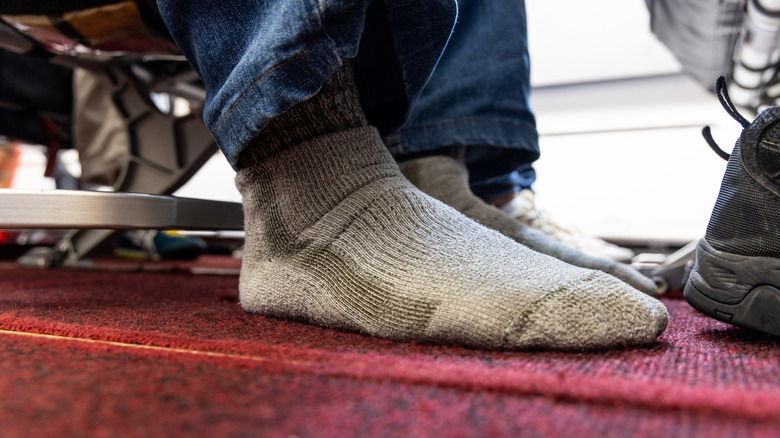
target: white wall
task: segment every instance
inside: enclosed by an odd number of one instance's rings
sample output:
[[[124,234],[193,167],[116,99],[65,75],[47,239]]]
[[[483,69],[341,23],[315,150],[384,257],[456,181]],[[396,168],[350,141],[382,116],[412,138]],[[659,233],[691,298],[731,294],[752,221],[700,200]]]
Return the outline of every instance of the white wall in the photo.
[[[548,1],[527,0],[533,91],[532,104],[537,115],[542,156],[537,165],[538,181],[535,187],[539,203],[557,218],[592,234],[618,239],[684,242],[703,236],[726,164],[708,148],[700,133],[702,126],[711,125],[715,136],[723,148],[730,151],[741,129],[721,108],[715,97],[698,84],[680,74],[677,62],[649,30],[649,15],[643,0]]]
[[[710,151],[700,134],[701,126],[712,125],[716,139],[729,151],[739,133],[739,126],[722,111],[716,99],[697,84],[678,73],[678,63],[649,31],[649,15],[643,0],[527,0],[533,90],[532,103],[537,115],[542,156],[537,165],[538,181],[535,187],[539,203],[555,217],[590,233],[611,238],[681,243],[698,238],[704,232],[726,163]],[[195,179],[179,191],[178,195],[230,200],[240,199],[233,185],[233,172],[219,155],[208,163]]]

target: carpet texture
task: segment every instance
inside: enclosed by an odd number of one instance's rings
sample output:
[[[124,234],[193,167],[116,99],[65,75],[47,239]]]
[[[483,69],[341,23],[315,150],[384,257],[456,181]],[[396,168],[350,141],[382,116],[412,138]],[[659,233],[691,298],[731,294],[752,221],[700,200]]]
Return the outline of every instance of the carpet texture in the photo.
[[[244,313],[236,301],[238,280],[236,276],[194,275],[190,269],[153,272],[18,269],[5,266],[0,276],[0,436],[166,436],[205,432],[206,436],[573,436],[705,436],[710,437],[777,436],[780,424],[780,343],[774,338],[728,326],[697,313],[681,299],[664,299],[671,317],[668,329],[652,347],[586,353],[494,352],[455,347],[393,342]]]

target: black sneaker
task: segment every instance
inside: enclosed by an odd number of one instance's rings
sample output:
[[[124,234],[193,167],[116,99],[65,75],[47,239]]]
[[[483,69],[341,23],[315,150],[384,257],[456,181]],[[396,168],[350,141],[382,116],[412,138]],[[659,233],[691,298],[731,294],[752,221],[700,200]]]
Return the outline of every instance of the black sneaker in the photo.
[[[684,291],[684,295],[689,304],[699,311],[716,319],[738,326],[780,336],[780,107],[772,107],[761,112],[752,123],[740,115],[728,98],[725,81],[722,77],[717,84],[718,97],[724,107],[744,128],[730,157],[721,151],[729,160],[717,200],[704,238],[699,241],[696,251],[694,265]],[[713,148],[718,149],[710,137],[708,141]]]

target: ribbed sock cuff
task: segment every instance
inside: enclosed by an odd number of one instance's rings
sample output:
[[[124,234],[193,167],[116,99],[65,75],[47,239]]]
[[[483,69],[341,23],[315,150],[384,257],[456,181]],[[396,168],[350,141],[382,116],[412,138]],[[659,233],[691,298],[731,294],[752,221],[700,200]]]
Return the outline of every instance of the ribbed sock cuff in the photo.
[[[324,82],[320,91],[313,97],[294,106],[273,120],[255,137],[240,154],[238,167],[243,168],[266,158],[290,147],[321,136],[353,128],[368,126],[359,100],[359,96],[350,63],[346,63]]]

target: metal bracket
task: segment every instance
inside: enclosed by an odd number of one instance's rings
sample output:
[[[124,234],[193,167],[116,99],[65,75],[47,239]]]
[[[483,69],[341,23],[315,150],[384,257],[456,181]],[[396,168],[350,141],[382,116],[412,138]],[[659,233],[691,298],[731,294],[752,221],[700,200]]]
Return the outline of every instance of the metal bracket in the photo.
[[[230,230],[243,230],[243,213],[240,203],[204,200],[169,196],[71,190],[26,190],[0,189],[0,229],[48,228],[63,229],[75,229],[47,253],[38,248],[22,257],[19,262],[28,265],[46,267],[77,264],[88,252],[97,247],[117,230],[126,229]]]
[[[632,266],[645,275],[654,280],[657,286],[659,295],[669,292],[682,290],[686,283],[692,267],[696,246],[698,239],[689,243],[682,248],[664,258],[662,263],[646,263],[638,262],[632,263]]]
[[[110,78],[114,85],[111,93],[126,127],[130,141],[130,156],[113,188],[117,192],[142,193],[156,195],[169,195],[184,184],[218,150],[215,141],[203,122],[200,110],[202,94],[190,93],[186,95],[195,109],[189,115],[177,116],[159,111],[149,97],[149,89],[154,87],[154,78],[149,76],[137,77],[132,68],[114,63],[106,65],[90,65],[91,69]],[[107,192],[87,194],[83,197],[67,194],[61,197],[45,194],[31,198],[32,202],[24,202],[23,197],[14,196],[13,201],[36,211],[40,215],[38,219],[26,214],[26,228],[53,226],[51,215],[62,215],[71,219],[66,225],[59,221],[55,228],[76,228],[56,245],[53,255],[43,262],[39,261],[41,250],[37,250],[34,264],[53,266],[77,264],[115,234],[117,228],[166,228],[187,229],[195,218],[202,218],[224,207],[235,213],[236,206],[226,207],[188,201],[178,205],[175,209],[188,212],[177,217],[174,222],[146,221],[138,210],[160,208],[160,200],[152,198],[118,198]],[[101,212],[83,205],[79,207],[84,214],[77,218],[66,212],[74,208],[72,204],[83,200],[100,204]],[[128,219],[119,226],[109,211]],[[240,229],[240,225],[223,223],[221,229]],[[10,198],[0,198],[3,205],[9,205]],[[112,230],[100,229],[101,225]],[[140,220],[134,224],[128,220]],[[227,211],[228,216],[235,215]]]

